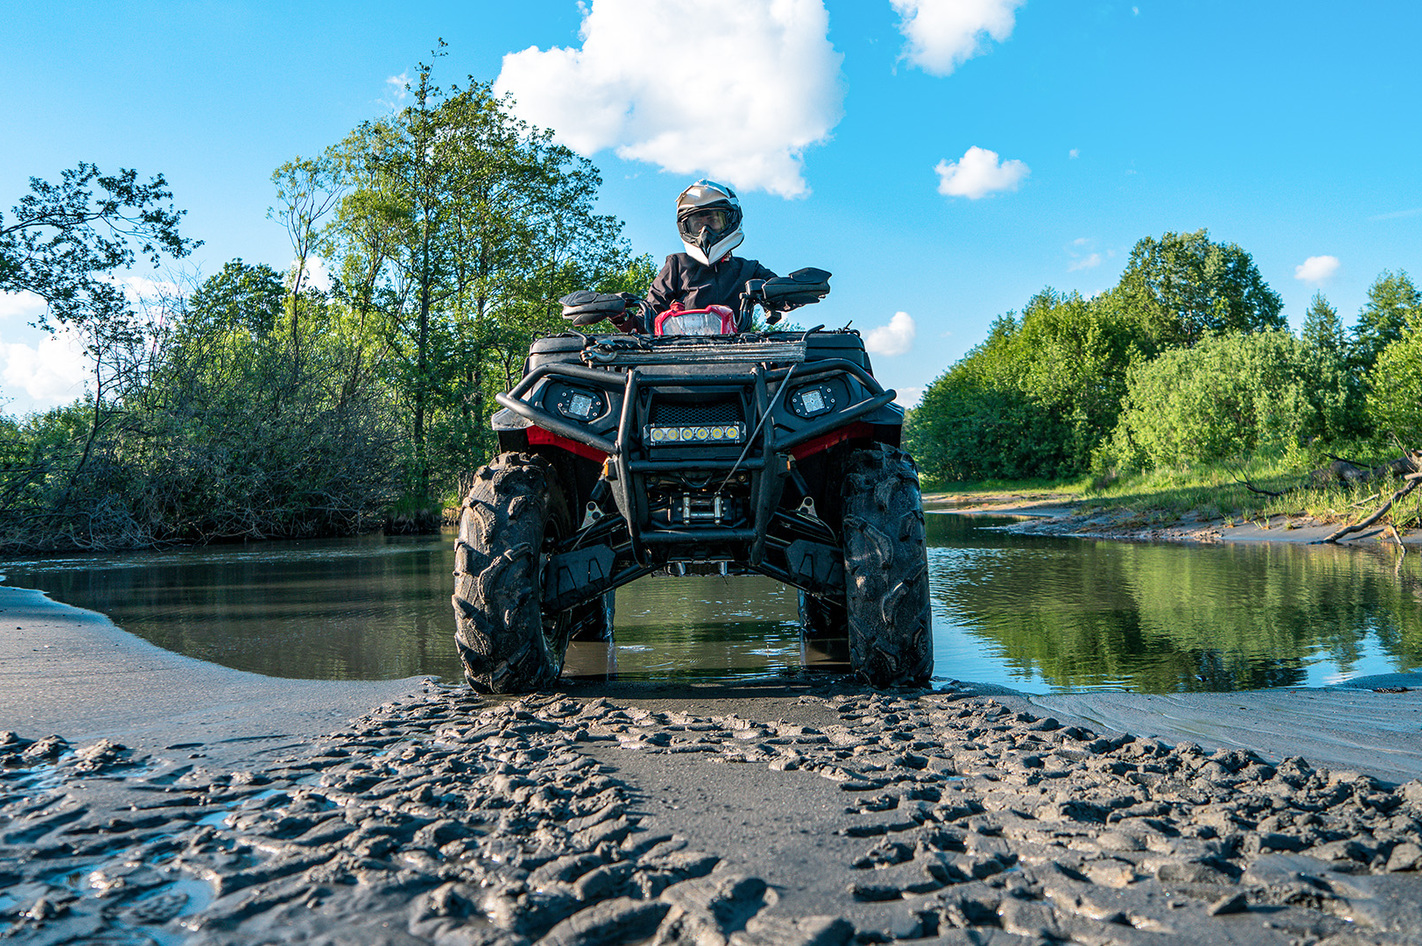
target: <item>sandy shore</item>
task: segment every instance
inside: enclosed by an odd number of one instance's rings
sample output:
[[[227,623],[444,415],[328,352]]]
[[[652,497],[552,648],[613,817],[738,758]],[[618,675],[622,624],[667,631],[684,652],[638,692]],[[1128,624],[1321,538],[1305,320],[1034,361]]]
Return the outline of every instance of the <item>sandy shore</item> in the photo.
[[[1275,516],[1267,520],[1237,521],[1192,518],[1160,525],[1142,525],[1131,513],[1120,510],[1084,510],[1058,493],[986,495],[938,493],[924,496],[925,506],[967,515],[1021,516],[1023,520],[1010,531],[1024,534],[1215,544],[1231,542],[1256,543],[1320,544],[1346,523],[1320,521],[1310,516]],[[1346,547],[1371,547],[1383,544],[1396,548],[1398,540],[1408,549],[1422,549],[1422,533],[1394,535],[1382,526],[1373,526],[1345,536],[1336,544]]]
[[[0,584],[0,747],[0,923],[0,933],[22,943],[758,944],[933,943],[1422,943],[1422,678],[1375,679],[1339,689],[1175,696],[1100,694],[1032,697],[964,684],[939,692],[870,693],[842,682],[727,688],[581,684],[523,700],[481,700],[461,688],[419,680],[355,683],[274,680],[179,657],[138,640],[99,617]]]

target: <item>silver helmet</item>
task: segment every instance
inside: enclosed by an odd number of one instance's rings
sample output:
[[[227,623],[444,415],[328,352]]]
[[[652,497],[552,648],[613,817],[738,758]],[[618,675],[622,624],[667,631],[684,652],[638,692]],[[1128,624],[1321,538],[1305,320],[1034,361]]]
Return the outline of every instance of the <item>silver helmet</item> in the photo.
[[[702,263],[710,265],[720,260],[743,241],[741,205],[733,189],[726,185],[703,179],[692,184],[681,193],[677,200],[677,216],[678,230],[687,253]]]

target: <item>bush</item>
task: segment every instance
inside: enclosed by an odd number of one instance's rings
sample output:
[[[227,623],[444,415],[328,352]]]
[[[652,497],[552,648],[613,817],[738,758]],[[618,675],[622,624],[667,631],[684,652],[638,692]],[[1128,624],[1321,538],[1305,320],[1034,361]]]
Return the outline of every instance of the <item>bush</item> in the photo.
[[[1390,436],[1409,449],[1422,445],[1422,316],[1411,321],[1405,334],[1382,351],[1368,377],[1366,412],[1373,429],[1383,436]]]
[[[1110,445],[1098,458],[1101,465],[1117,464],[1130,469],[1244,458],[1260,451],[1292,456],[1311,438],[1325,435],[1340,422],[1345,393],[1343,374],[1286,331],[1208,336],[1193,348],[1171,350],[1150,361],[1135,364],[1128,373],[1125,403]]]

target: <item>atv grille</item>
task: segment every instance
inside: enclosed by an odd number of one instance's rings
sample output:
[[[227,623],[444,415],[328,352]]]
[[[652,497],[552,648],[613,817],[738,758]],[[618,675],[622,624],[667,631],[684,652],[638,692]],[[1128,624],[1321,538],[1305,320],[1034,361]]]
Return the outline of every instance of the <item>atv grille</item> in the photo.
[[[650,415],[650,423],[655,426],[712,425],[738,424],[743,420],[739,402],[716,402],[705,404],[695,404],[668,402],[657,402],[652,405]]]

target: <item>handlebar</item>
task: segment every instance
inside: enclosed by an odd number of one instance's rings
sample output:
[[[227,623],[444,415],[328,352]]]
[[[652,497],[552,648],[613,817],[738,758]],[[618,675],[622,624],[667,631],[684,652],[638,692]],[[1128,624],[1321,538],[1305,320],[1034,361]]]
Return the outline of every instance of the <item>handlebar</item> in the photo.
[[[773,325],[780,321],[786,311],[821,301],[830,290],[829,281],[832,274],[826,270],[810,267],[794,271],[789,276],[748,280],[741,295],[737,319],[737,329],[744,331],[750,326],[754,308],[758,305],[766,312],[767,322]],[[584,327],[606,319],[619,324],[635,313],[644,315],[649,325],[654,314],[645,300],[630,293],[601,293],[581,289],[558,300],[562,307],[562,315],[577,327]]]

